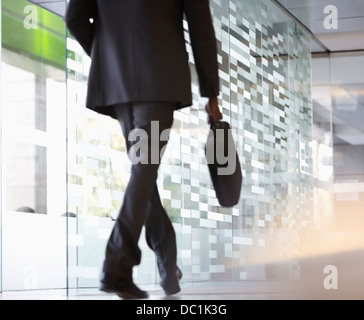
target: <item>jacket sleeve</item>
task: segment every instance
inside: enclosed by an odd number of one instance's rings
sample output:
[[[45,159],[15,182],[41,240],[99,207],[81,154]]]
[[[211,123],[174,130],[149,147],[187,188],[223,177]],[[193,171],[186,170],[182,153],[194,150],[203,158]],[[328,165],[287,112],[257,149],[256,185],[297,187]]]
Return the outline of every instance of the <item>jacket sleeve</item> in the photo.
[[[94,26],[90,19],[95,19],[97,12],[97,5],[96,0],[70,0],[70,1],[66,10],[65,18],[65,22],[68,29],[71,35],[73,35],[89,56],[91,55],[91,51],[93,39],[94,31]]]
[[[220,88],[218,72],[217,49],[217,43],[210,8],[209,0],[183,0],[184,6],[184,11],[189,29],[189,33],[199,81],[200,93],[202,97],[215,97],[219,95]]]

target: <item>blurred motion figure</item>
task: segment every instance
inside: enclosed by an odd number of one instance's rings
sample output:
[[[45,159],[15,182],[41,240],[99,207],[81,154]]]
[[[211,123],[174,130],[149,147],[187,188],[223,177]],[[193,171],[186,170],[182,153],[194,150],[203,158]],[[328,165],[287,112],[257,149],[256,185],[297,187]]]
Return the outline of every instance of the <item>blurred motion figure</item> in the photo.
[[[218,106],[219,84],[216,39],[208,0],[70,0],[66,13],[65,21],[70,32],[80,44],[91,59],[86,106],[90,109],[118,120],[121,125],[127,144],[129,155],[135,141],[128,141],[129,134],[136,128],[148,133],[147,145],[151,146],[151,122],[158,121],[159,135],[172,127],[174,111],[192,105],[191,80],[188,57],[185,44],[183,21],[184,15],[187,22],[199,81],[200,95],[208,98],[206,109],[209,119],[219,120],[223,117]],[[168,216],[162,205],[156,184],[160,159],[158,163],[150,163],[150,148],[146,148],[147,163],[133,163],[130,180],[127,187],[123,203],[107,244],[101,279],[100,290],[115,293],[123,298],[147,298],[148,294],[133,283],[132,268],[141,262],[141,254],[138,243],[142,228],[145,225],[147,243],[156,255],[161,284],[166,295],[177,294],[180,290],[179,281],[183,275],[177,265],[177,253],[175,232]],[[158,153],[166,146],[167,141],[160,141]]]

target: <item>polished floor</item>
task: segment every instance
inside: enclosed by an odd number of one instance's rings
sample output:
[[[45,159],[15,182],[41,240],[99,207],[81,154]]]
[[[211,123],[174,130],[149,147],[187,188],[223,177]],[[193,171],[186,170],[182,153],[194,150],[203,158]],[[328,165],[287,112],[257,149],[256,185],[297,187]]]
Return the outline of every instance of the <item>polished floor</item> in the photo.
[[[212,281],[188,283],[182,281],[181,285],[182,289],[180,293],[174,296],[166,297],[160,287],[155,285],[139,286],[149,292],[149,301],[176,300],[192,300],[196,301],[211,300],[219,301],[226,300],[364,300],[364,236],[358,233],[352,242],[356,245],[346,246],[346,250],[338,250],[339,244],[344,245],[344,239],[337,237],[330,242],[334,250],[321,251],[319,255],[311,250],[311,255],[299,258],[299,280],[258,280],[230,281]],[[0,294],[0,300],[121,300],[116,295],[104,293],[95,288],[92,289],[48,290],[32,291],[5,291]]]
[[[360,283],[356,286],[351,283],[347,286],[342,284],[342,288],[332,289],[325,289],[323,282],[319,279],[306,281],[261,281],[223,282],[210,282],[195,284],[184,284],[180,293],[174,296],[166,297],[158,286],[139,286],[143,289],[148,291],[150,296],[148,300],[191,300],[198,301],[208,300],[212,301],[235,300],[364,300],[364,291]],[[103,293],[96,289],[73,289],[71,290],[51,290],[8,292],[0,293],[0,300],[121,300],[116,295]]]

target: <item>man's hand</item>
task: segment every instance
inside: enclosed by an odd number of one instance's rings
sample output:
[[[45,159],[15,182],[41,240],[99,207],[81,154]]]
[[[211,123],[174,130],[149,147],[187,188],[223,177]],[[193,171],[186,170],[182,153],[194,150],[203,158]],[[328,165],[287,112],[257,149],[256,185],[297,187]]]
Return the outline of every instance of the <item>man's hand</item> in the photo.
[[[210,121],[216,122],[222,119],[223,117],[223,116],[218,106],[218,98],[216,97],[212,98],[209,98],[209,100],[205,107],[205,109],[208,115],[208,123],[212,122]]]

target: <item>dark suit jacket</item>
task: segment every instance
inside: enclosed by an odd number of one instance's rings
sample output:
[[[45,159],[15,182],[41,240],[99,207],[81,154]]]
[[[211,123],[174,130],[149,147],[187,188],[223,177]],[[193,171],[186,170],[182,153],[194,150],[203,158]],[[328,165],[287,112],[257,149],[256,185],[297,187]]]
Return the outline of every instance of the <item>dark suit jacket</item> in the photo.
[[[70,0],[66,13],[65,22],[70,32],[85,50],[92,60],[88,83],[87,107],[104,114],[113,115],[109,106],[125,102],[157,101],[169,102],[176,108],[192,105],[191,84],[191,79],[185,43],[183,24],[184,13],[188,23],[189,33],[198,76],[201,96],[206,97],[214,97],[219,95],[219,84],[216,41],[209,4],[209,0]]]

